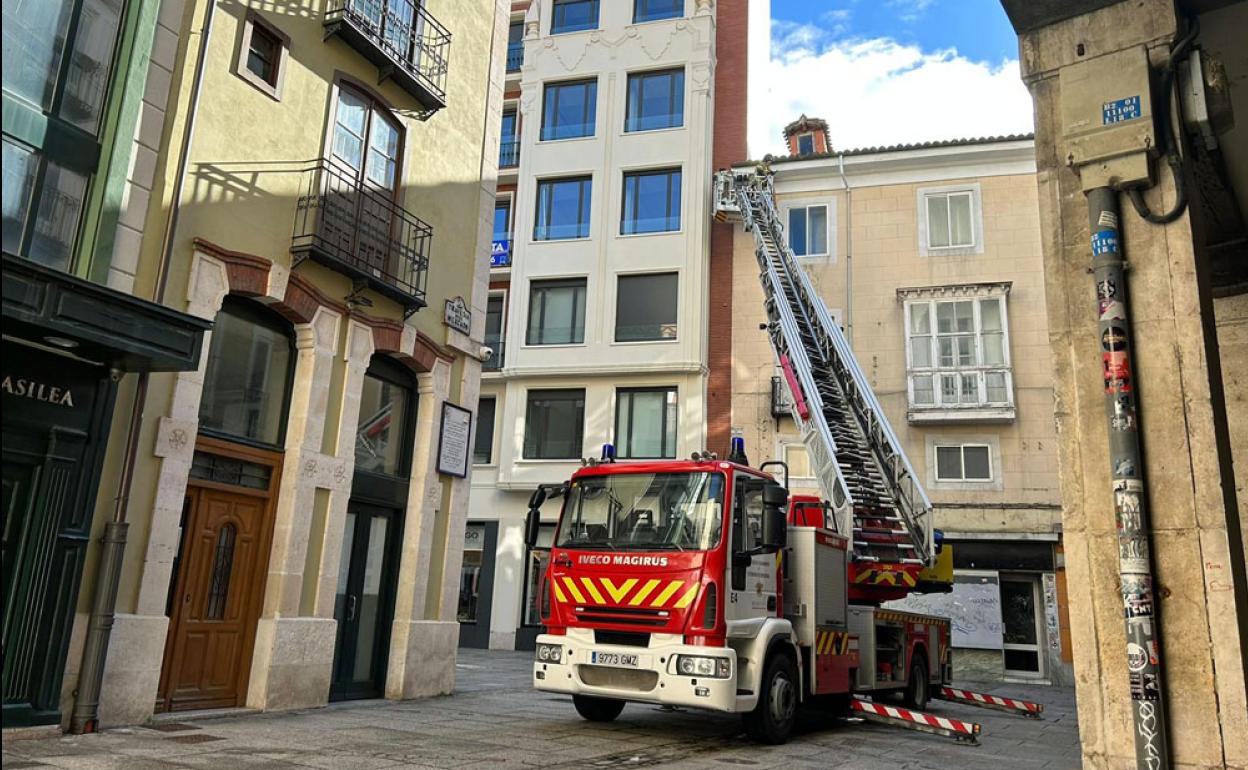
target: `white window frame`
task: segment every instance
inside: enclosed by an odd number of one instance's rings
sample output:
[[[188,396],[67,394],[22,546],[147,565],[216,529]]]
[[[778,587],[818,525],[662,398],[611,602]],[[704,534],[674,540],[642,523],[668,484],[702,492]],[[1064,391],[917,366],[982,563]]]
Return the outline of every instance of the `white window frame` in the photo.
[[[1008,288],[1005,284],[985,289],[974,287],[962,291],[957,288],[915,291],[905,295],[903,316],[907,378],[906,383],[908,405],[911,412],[948,412],[970,410],[995,410],[987,416],[1005,410],[1011,418],[1015,407],[1008,313]],[[938,342],[942,336],[937,330],[937,304],[953,302],[972,302],[975,364],[968,366],[941,366]],[[994,299],[999,303],[1003,338],[1002,363],[990,365],[983,363],[983,330],[981,314],[981,302]],[[929,366],[917,367],[914,362],[912,340],[915,336],[912,324],[913,309],[920,305],[928,306],[931,332],[923,336],[930,340]],[[943,403],[942,377],[958,377],[958,388],[960,394],[963,377],[974,376],[977,398],[974,402]],[[990,374],[1003,374],[1006,397],[1004,401],[989,401],[987,379]],[[918,403],[915,396],[915,379],[930,376],[932,383],[932,403]]]
[[[999,434],[990,433],[948,433],[928,432],[924,439],[924,456],[926,460],[926,485],[929,491],[964,492],[1003,492],[1005,487],[1004,476],[1004,463],[1001,450]],[[952,447],[963,447],[967,446],[988,447],[990,479],[948,479],[938,478],[937,469],[937,447]]]
[[[996,479],[996,469],[993,459],[993,448],[989,443],[975,442],[961,442],[939,441],[933,445],[933,477],[939,483],[978,484],[991,485]],[[988,459],[988,478],[966,478],[965,473],[965,452],[967,448],[981,448],[986,450]],[[949,478],[940,476],[938,457],[939,450],[954,448],[960,449],[962,473],[961,478]]]
[[[810,462],[809,451],[804,442],[798,437],[794,437],[782,439],[778,442],[777,456],[788,465],[788,452],[791,447],[796,447],[807,453]],[[791,475],[788,479],[790,488],[795,487],[803,488],[817,486],[817,478],[812,467],[812,475],[807,476]]]
[[[920,254],[925,257],[958,256],[984,253],[984,236],[981,185],[977,182],[968,184],[925,187],[917,189],[917,217],[919,231],[918,235]],[[938,196],[951,196],[960,194],[970,195],[971,201],[971,225],[973,241],[970,245],[961,245],[938,247],[930,246],[927,198]]]
[[[783,218],[782,223],[786,232],[786,241],[788,237],[788,226],[790,219],[790,211],[797,209],[807,209],[807,232],[809,232],[809,208],[821,206],[826,208],[827,214],[826,250],[822,253],[801,255],[793,254],[796,259],[804,261],[812,260],[835,262],[837,245],[837,202],[835,198],[823,198],[819,199],[800,199],[784,201],[781,212]]]

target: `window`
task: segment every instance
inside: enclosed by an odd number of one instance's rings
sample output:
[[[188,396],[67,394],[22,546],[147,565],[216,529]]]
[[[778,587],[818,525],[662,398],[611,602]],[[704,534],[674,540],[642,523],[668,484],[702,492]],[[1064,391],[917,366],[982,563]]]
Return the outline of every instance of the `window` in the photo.
[[[518,72],[523,64],[524,54],[523,32],[524,26],[523,21],[510,22],[508,33],[508,44],[506,66],[506,73]]]
[[[333,129],[332,155],[335,161],[353,172],[357,178],[384,190],[392,191],[396,188],[401,128],[384,107],[355,89],[341,84]]]
[[[542,127],[539,137],[544,141],[594,136],[596,124],[596,79],[546,84],[543,93]]]
[[[290,39],[253,11],[249,11],[243,24],[239,60],[236,73],[241,78],[275,99],[280,99],[280,86]]]
[[[492,455],[496,414],[496,397],[481,397],[479,401],[474,446],[473,463],[479,465],[490,465],[493,459]]]
[[[637,23],[682,17],[684,13],[684,0],[634,0],[634,11],[633,22]]]
[[[918,189],[920,251],[923,256],[945,255],[952,256],[983,252],[982,219],[979,184]]]
[[[228,297],[215,320],[205,373],[205,380],[199,413],[201,431],[278,447],[283,442],[290,383],[294,362],[294,344],[288,324],[252,303]]]
[[[795,256],[803,257],[810,256],[824,256],[828,254],[829,232],[828,205],[797,206],[788,210],[788,238],[790,246]]]
[[[4,110],[2,211],[4,251],[59,270],[85,272],[74,263],[91,182],[101,158],[100,123],[112,78],[112,68],[124,2],[120,0],[43,0],[39,2],[6,2],[3,7],[3,74]]]
[[[781,450],[782,458],[788,466],[788,472],[790,480],[801,479],[814,479],[815,474],[811,464],[808,450],[804,444],[796,443],[782,444]]]
[[[628,173],[624,175],[624,195],[621,234],[626,235],[678,231],[681,226],[681,171],[677,169]]]
[[[517,136],[518,121],[517,113],[513,108],[502,112],[499,166],[501,168],[513,168],[518,166],[519,154],[519,140]]]
[[[628,78],[626,117],[625,131],[632,132],[678,127],[683,125],[684,89],[684,69],[669,70],[632,74]]]
[[[802,156],[814,154],[814,135],[809,133],[798,135],[798,154]]]
[[[501,294],[491,294],[487,301],[487,309],[484,344],[493,350],[491,357],[482,365],[486,371],[496,371],[502,368],[504,361],[504,336],[503,331],[505,307],[505,296]]]
[[[761,480],[738,472],[734,484],[732,548],[737,552],[751,550],[762,542],[762,524],[764,512],[762,501],[762,492],[764,485]],[[737,573],[744,577],[744,570],[734,570],[734,589],[743,591],[744,585],[737,586]]]
[[[458,605],[457,619],[460,623],[473,624],[477,623],[481,589],[482,573],[485,562],[484,556],[486,541],[486,525],[470,523],[466,525],[463,555],[461,565],[461,578]],[[486,590],[492,590],[492,586],[485,586]]]
[[[594,29],[598,27],[599,0],[554,0],[550,34],[556,34]]]
[[[939,445],[935,446],[936,460],[936,480],[941,481],[958,481],[987,482],[993,480],[992,472],[990,447],[986,445],[968,444],[964,445]]]
[[[1007,337],[1005,295],[944,300],[911,300],[906,303],[910,389],[910,406],[915,409],[939,409],[1013,406],[1011,375]]]
[[[678,276],[675,272],[658,274],[630,275],[620,276],[618,282],[615,340],[619,342],[674,340],[677,336]]]
[[[408,454],[413,396],[410,379],[397,365],[393,365],[383,357],[377,356],[363,379],[355,448],[355,470],[394,476],[406,477],[408,473]]]
[[[615,435],[618,457],[632,459],[676,458],[677,388],[646,388],[642,389],[619,389],[617,394]]]
[[[493,241],[510,241],[511,237],[511,198],[505,198],[496,200],[493,222]]]
[[[525,344],[534,345],[561,344],[580,344],[584,342],[586,278],[539,281],[532,281],[530,291],[529,318]]]
[[[592,182],[590,177],[570,178],[538,181],[537,207],[534,240],[560,240],[589,237]]]
[[[533,390],[528,393],[524,436],[523,455],[524,459],[580,459],[582,450],[585,395],[584,389],[570,390]]]

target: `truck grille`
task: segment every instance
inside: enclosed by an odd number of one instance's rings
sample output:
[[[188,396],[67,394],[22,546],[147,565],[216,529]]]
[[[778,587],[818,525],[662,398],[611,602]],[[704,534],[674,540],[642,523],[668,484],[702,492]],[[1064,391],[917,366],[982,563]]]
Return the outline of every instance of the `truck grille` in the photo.
[[[575,606],[575,613],[577,618],[584,621],[604,621],[624,625],[631,625],[641,627],[662,627],[667,625],[671,616],[670,611],[632,608],[590,606]]]
[[[589,665],[578,665],[577,673],[584,684],[597,687],[605,687],[642,692],[648,692],[656,688],[659,675],[657,671],[648,671]]]

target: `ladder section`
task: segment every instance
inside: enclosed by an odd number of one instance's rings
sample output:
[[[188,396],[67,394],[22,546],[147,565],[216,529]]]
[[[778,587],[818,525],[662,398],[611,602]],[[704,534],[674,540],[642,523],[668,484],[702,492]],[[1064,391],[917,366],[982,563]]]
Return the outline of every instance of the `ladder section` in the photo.
[[[859,562],[930,566],[934,558],[931,506],[845,338],[788,247],[768,173],[719,172],[716,179],[717,217],[738,213],[747,229],[754,233],[768,320],[767,331],[794,399],[794,417],[800,426],[820,487],[835,511],[838,531],[852,537],[854,558]]]

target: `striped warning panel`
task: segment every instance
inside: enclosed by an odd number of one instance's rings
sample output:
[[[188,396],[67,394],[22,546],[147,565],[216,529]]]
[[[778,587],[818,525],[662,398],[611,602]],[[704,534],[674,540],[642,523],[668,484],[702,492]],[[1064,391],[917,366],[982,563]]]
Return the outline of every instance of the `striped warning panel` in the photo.
[[[817,655],[845,655],[849,650],[850,636],[848,632],[828,631],[818,631],[816,635],[815,651]]]
[[[677,579],[666,580],[629,578],[616,582],[610,578],[585,576],[578,579],[571,576],[562,576],[551,583],[555,600],[565,604],[571,599],[575,604],[663,609],[684,609],[691,605],[699,593],[700,584]]]
[[[939,697],[945,700],[1018,713],[1029,716],[1039,717],[1044,708],[1043,704],[960,689],[947,687],[942,687]]]
[[[853,712],[872,720],[894,725],[955,738],[968,743],[978,743],[980,724],[953,719],[878,703],[868,702],[856,697],[851,702]]]

